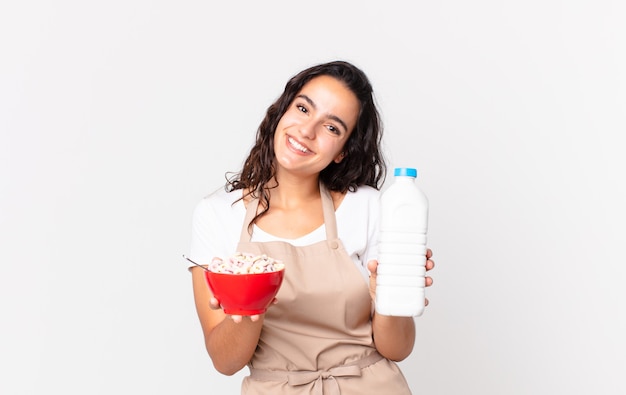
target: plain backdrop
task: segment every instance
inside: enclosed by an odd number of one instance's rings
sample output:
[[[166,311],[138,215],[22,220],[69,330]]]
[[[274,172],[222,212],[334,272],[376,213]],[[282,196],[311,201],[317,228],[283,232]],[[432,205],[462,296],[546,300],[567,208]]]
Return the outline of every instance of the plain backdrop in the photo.
[[[237,394],[245,370],[232,377],[218,375],[206,353],[192,300],[190,276],[180,256],[188,250],[193,206],[206,194],[222,185],[226,171],[238,171],[268,106],[279,96],[287,80],[303,68],[337,58],[355,63],[370,76],[385,125],[385,149],[391,166],[415,166],[431,203],[429,245],[435,253],[434,285],[427,291],[431,304],[417,320],[418,340],[412,355],[400,363],[415,394],[626,394],[625,228],[626,36],[626,6],[622,0],[462,1],[244,1],[236,2],[127,0],[100,2],[62,1],[3,1],[0,12],[0,394]]]

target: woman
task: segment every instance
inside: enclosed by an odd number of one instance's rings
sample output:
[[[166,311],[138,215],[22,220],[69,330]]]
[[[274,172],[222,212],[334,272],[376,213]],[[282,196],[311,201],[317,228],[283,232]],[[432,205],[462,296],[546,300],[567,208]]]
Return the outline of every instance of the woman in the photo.
[[[274,304],[264,314],[250,317],[226,316],[208,288],[201,268],[191,267],[195,301],[208,352],[216,369],[223,374],[232,375],[247,365],[251,372],[242,385],[242,394],[411,394],[405,379],[395,362],[402,360],[411,353],[415,339],[414,318],[383,316],[375,313],[376,245],[379,217],[379,192],[386,170],[380,147],[382,129],[371,86],[365,74],[351,63],[336,61],[311,67],[294,76],[286,85],[284,92],[269,109],[257,132],[256,141],[241,171],[229,179],[225,189],[214,192],[199,203],[194,213],[190,259],[207,265],[214,256],[226,257],[237,251],[267,254],[286,263],[285,279]],[[427,251],[427,270],[433,269],[432,252]],[[427,287],[433,279],[426,277]]]

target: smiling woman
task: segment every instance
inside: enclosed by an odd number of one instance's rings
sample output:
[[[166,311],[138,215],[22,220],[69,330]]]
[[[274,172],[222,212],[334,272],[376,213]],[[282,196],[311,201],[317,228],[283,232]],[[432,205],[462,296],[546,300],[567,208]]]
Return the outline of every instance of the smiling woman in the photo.
[[[241,171],[230,178],[226,185],[200,201],[194,213],[190,258],[206,266],[216,257],[227,256],[235,252],[271,256],[285,263],[284,280],[272,305],[264,313],[245,316],[228,314],[207,285],[202,268],[191,266],[195,302],[209,355],[216,369],[226,375],[231,375],[248,366],[250,373],[243,381],[241,394],[309,394],[323,391],[366,394],[410,394],[406,379],[396,363],[411,354],[416,337],[413,317],[390,317],[376,313],[374,307],[376,279],[380,189],[385,177],[386,166],[380,150],[382,127],[368,78],[360,69],[347,62],[337,61],[314,66],[299,73],[289,80],[282,95],[270,107],[257,132],[256,141]],[[434,268],[429,249],[426,254],[428,270]],[[426,286],[433,284],[428,276]]]

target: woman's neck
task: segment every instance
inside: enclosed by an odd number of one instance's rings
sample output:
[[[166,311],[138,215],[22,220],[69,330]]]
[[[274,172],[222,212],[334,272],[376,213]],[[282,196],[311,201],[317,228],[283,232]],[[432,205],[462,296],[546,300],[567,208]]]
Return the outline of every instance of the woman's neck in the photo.
[[[320,199],[320,192],[319,181],[317,177],[314,178],[304,179],[296,177],[283,177],[276,181],[277,187],[270,189],[271,202],[271,206],[279,206],[285,208],[300,206]]]

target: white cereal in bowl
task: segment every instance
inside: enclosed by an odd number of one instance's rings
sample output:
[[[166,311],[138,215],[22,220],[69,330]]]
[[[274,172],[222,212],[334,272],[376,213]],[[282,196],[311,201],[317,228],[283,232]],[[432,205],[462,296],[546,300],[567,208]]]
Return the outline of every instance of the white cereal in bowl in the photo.
[[[265,254],[259,255],[255,255],[247,253],[238,252],[233,255],[225,259],[217,257],[213,259],[208,268],[211,271],[216,273],[237,274],[249,274],[273,272],[284,269],[284,264],[279,260],[269,257]]]

